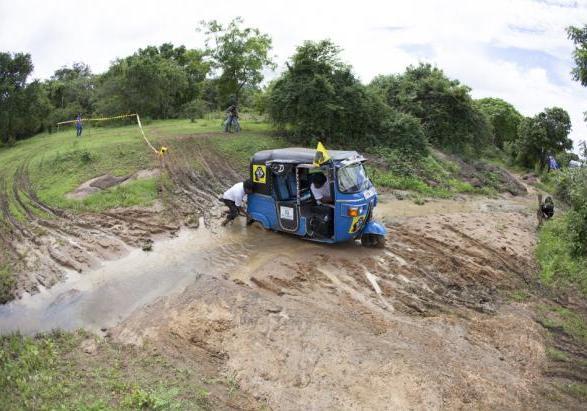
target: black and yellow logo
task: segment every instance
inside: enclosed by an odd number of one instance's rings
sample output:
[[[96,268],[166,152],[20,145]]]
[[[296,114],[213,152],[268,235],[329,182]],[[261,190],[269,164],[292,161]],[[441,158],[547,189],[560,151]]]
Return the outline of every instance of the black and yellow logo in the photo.
[[[253,176],[253,182],[256,183],[265,184],[266,182],[266,166],[264,165],[254,165]]]
[[[362,228],[366,216],[363,215],[361,216],[354,217],[351,225],[349,231],[350,235],[355,233]]]

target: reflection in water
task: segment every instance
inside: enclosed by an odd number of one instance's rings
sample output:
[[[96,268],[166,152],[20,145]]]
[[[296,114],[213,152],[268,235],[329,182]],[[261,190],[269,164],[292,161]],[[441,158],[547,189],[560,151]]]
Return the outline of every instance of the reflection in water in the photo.
[[[70,272],[66,281],[33,295],[26,295],[22,298],[0,307],[0,334],[19,330],[24,333],[31,333],[50,330],[55,328],[72,329],[83,327],[93,331],[112,326],[130,314],[133,310],[150,302],[161,296],[177,291],[194,282],[204,273],[213,274],[223,267],[223,263],[230,264],[230,258],[209,258],[215,254],[227,254],[225,250],[232,244],[245,240],[253,244],[262,244],[264,240],[258,230],[248,230],[236,224],[215,235],[203,228],[196,230],[182,230],[177,237],[157,242],[152,252],[147,252],[137,249],[119,260],[106,262],[98,269],[81,274]]]

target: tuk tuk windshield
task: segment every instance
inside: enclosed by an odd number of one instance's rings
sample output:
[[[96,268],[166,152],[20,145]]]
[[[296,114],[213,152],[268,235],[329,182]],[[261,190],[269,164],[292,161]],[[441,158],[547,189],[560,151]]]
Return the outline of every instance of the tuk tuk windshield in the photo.
[[[339,168],[337,172],[338,187],[341,192],[346,193],[356,193],[371,188],[372,184],[367,176],[364,168],[361,163],[357,163]]]

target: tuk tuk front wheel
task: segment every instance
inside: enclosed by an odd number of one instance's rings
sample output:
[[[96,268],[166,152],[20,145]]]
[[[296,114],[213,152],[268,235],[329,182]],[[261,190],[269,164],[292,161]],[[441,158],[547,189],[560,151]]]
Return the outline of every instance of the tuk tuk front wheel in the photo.
[[[373,234],[365,234],[361,236],[361,244],[366,247],[371,248],[383,248],[385,245],[385,237],[381,235]]]

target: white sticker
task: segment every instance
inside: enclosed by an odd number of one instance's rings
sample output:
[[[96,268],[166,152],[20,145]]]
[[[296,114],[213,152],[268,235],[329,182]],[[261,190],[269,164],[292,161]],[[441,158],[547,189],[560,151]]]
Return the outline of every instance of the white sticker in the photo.
[[[281,206],[280,209],[280,217],[281,219],[290,220],[294,221],[294,208]]]
[[[367,199],[368,199],[376,194],[376,191],[374,187],[371,187],[371,188],[365,191],[364,194],[364,198]]]

